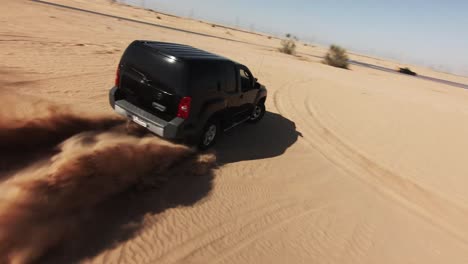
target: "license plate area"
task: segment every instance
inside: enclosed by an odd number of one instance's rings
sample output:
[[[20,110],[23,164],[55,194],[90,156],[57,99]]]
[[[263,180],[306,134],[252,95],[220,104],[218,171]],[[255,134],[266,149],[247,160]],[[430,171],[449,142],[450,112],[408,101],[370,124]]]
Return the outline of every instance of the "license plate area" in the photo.
[[[132,116],[132,121],[138,124],[143,127],[148,128],[148,124],[144,121],[136,116]]]

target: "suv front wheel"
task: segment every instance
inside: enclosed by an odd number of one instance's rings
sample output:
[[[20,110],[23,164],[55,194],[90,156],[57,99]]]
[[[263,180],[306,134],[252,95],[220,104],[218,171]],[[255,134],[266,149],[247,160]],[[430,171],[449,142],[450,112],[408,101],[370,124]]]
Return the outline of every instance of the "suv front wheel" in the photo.
[[[260,103],[256,105],[255,105],[252,112],[249,120],[247,121],[251,123],[255,123],[261,120],[262,119],[264,115],[266,110],[265,107],[264,103]]]
[[[203,150],[209,148],[214,145],[214,144],[220,133],[220,128],[219,123],[214,120],[209,120],[206,124],[201,134],[201,136],[199,144],[199,148]]]

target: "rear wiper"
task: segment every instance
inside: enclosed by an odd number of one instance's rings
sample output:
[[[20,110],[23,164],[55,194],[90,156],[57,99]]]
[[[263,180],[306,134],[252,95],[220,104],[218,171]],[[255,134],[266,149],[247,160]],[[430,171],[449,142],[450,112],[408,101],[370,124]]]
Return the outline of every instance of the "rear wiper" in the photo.
[[[148,84],[149,83],[153,81],[148,78],[147,77],[145,74],[132,67],[131,68],[132,70],[140,75],[142,78],[141,82],[144,83]]]

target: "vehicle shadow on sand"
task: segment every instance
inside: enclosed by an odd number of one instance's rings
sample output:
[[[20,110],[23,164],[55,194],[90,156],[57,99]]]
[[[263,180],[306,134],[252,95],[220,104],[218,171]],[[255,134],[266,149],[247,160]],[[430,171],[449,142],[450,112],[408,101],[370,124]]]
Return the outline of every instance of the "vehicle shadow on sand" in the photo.
[[[281,155],[291,146],[297,141],[298,137],[302,137],[302,134],[296,130],[295,123],[288,119],[278,114],[270,112],[266,112],[262,120],[254,124],[244,124],[229,131],[220,137],[214,149],[215,149],[219,165],[247,160],[263,159],[274,157]]]

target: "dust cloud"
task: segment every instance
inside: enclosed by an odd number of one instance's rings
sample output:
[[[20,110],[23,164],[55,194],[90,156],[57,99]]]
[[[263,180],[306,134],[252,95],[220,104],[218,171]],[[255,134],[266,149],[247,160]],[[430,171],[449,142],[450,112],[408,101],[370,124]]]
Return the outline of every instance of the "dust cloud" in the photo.
[[[136,186],[155,186],[161,178],[168,179],[179,174],[196,176],[206,174],[214,167],[215,159],[212,154],[201,155],[189,147],[172,143],[144,133],[135,133],[135,129],[126,129],[125,121],[112,117],[85,117],[51,107],[41,117],[29,120],[19,119],[0,120],[0,157],[15,157],[12,162],[37,151],[45,149],[53,150],[49,156],[37,156],[26,165],[4,171],[3,179],[0,183],[0,263],[29,263],[36,260],[58,245],[70,239],[80,231],[80,224],[93,217],[93,210],[100,204]]]

